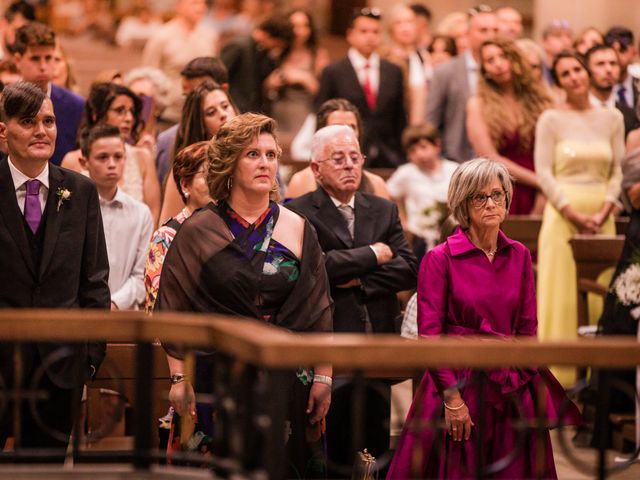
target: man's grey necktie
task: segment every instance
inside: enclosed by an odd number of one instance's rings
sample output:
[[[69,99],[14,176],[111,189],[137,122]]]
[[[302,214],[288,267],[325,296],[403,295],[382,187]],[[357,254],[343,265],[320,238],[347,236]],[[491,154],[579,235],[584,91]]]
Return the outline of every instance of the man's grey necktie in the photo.
[[[346,204],[341,204],[338,208],[340,212],[346,221],[348,230],[350,235],[353,240],[354,237],[354,231],[355,215],[354,211],[352,207]]]

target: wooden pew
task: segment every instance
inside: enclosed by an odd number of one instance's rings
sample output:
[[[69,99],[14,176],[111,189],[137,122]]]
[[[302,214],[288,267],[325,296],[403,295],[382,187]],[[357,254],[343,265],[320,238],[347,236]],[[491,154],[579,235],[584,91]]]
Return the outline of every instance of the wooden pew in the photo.
[[[503,223],[501,227],[503,231],[507,236],[524,244],[534,254],[537,250],[538,238],[542,222],[542,216],[534,215],[509,215]],[[629,221],[629,217],[615,217],[616,235],[625,235],[628,228]]]
[[[519,241],[529,249],[533,256],[537,250],[538,242],[538,237],[542,221],[542,216],[524,215],[509,215],[500,227],[509,238]]]
[[[132,447],[130,439],[126,434],[130,427],[126,423],[129,405],[134,403],[135,399],[136,376],[135,367],[135,344],[123,343],[109,343],[107,347],[107,355],[94,380],[88,384],[87,392],[86,417],[87,428],[90,432],[100,430],[109,421],[108,416],[114,414],[122,414],[123,418],[111,434],[99,441],[85,447],[94,450],[126,450]],[[154,346],[153,403],[154,419],[166,415],[169,405],[167,395],[170,387],[168,366],[165,353],[160,345]],[[117,395],[110,396],[105,390],[121,394],[125,402],[119,412],[112,411],[116,405]]]
[[[578,326],[586,326],[589,322],[587,293],[595,293],[606,297],[607,287],[596,282],[599,275],[605,270],[616,265],[621,255],[624,242],[624,235],[586,235],[580,234],[574,236],[569,242],[571,246],[576,265],[578,305]]]

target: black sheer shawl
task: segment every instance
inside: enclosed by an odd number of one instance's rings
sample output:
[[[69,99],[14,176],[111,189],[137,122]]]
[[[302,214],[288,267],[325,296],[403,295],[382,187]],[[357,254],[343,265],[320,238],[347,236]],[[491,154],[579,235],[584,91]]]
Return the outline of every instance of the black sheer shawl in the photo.
[[[215,205],[211,203],[185,221],[175,238],[165,258],[155,310],[215,313],[261,319],[255,300],[260,292],[262,270],[246,258],[246,253],[231,232]],[[296,332],[332,332],[332,303],[329,293],[329,286],[322,253],[315,231],[305,218],[302,256],[300,263],[300,274],[293,289],[271,320],[274,325]],[[180,358],[181,354],[173,349],[167,349],[170,355]]]

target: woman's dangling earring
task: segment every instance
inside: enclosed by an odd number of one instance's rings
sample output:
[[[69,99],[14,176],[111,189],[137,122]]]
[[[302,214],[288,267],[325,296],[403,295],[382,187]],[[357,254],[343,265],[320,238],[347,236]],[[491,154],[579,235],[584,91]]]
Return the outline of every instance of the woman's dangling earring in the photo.
[[[230,193],[232,186],[232,179],[233,178],[229,177],[227,179],[227,189]]]

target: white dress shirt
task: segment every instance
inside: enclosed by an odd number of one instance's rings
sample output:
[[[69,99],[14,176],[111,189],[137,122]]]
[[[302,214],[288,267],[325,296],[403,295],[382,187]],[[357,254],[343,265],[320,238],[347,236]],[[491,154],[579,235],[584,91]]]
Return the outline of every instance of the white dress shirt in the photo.
[[[48,161],[39,175],[34,178],[29,177],[20,171],[12,162],[10,158],[9,159],[8,164],[13,181],[17,200],[20,210],[24,215],[24,208],[26,197],[26,182],[33,179],[38,179],[41,183],[39,195],[41,210],[44,214],[49,187],[49,166]]]
[[[149,209],[145,204],[134,199],[118,188],[114,198],[110,202],[100,198],[100,206],[102,217],[110,270],[108,283],[111,294],[111,300],[120,309],[134,309],[143,302],[145,297],[144,278],[144,265],[149,244],[153,229],[153,220]]]
[[[347,55],[357,75],[360,84],[364,85],[368,75],[370,85],[376,96],[378,95],[380,80],[380,56],[375,52],[367,59],[354,48],[350,48]],[[364,68],[368,64],[369,68]]]

